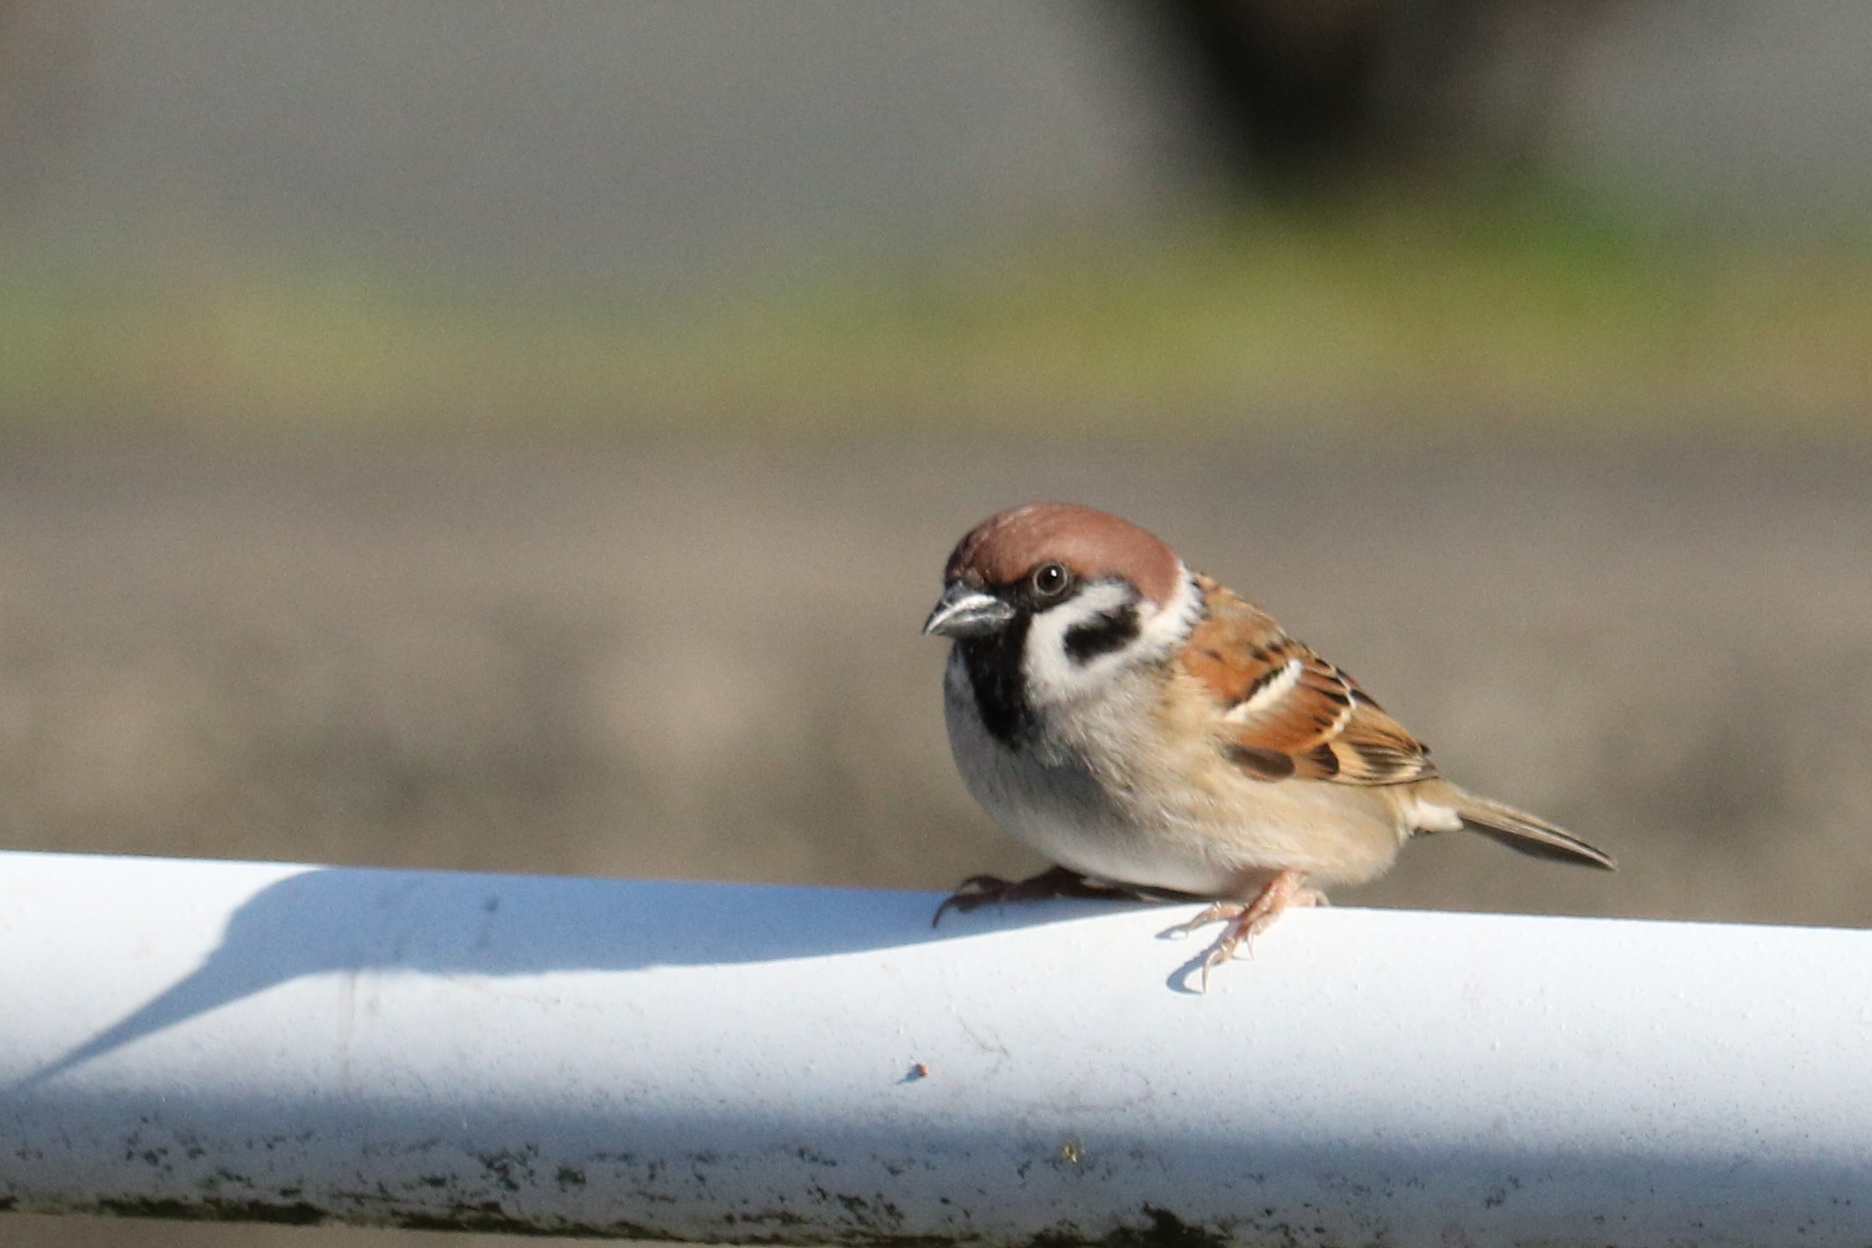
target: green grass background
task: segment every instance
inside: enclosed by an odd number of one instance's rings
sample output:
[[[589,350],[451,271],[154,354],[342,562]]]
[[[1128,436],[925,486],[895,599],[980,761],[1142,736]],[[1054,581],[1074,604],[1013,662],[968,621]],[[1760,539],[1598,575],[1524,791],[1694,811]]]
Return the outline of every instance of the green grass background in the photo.
[[[202,243],[103,252],[15,243],[0,261],[0,412],[17,426],[150,421],[191,427],[413,425],[764,431],[1006,430],[1053,434],[1146,428],[1182,432],[1261,423],[1533,423],[1575,427],[1707,424],[1855,429],[1872,409],[1872,236],[1778,242],[1528,198],[1486,202],[1397,199],[1041,235],[982,249],[879,262],[855,256],[775,256],[762,272],[674,292],[620,278],[569,283],[457,274]]]

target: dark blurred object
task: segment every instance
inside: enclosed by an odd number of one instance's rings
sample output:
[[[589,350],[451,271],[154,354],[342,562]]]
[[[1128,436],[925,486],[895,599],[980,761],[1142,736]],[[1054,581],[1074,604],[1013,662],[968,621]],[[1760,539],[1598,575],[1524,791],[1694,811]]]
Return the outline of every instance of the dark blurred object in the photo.
[[[1192,80],[1216,148],[1238,182],[1269,192],[1322,190],[1358,181],[1373,173],[1524,171],[1538,157],[1572,60],[1616,0],[1151,0],[1143,7],[1166,41],[1197,71]]]

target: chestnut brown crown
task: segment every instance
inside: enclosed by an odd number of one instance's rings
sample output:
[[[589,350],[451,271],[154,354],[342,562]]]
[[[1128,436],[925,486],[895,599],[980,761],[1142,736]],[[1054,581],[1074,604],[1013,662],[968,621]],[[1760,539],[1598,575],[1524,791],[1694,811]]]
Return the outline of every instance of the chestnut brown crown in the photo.
[[[1175,594],[1182,575],[1181,562],[1168,546],[1146,530],[1110,514],[1080,505],[1057,503],[1030,503],[996,513],[968,532],[955,547],[944,570],[945,582],[965,581],[983,587],[1001,586],[1020,580],[1041,564],[1058,561],[1083,582],[1120,576],[1129,580],[1144,597],[1161,606]]]

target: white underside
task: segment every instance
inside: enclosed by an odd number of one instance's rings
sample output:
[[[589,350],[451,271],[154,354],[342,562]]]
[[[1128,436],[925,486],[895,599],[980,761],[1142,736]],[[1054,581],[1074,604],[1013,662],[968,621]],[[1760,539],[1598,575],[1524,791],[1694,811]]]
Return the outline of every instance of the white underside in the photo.
[[[965,666],[957,654],[946,669],[946,716],[952,750],[968,789],[998,823],[1049,860],[1102,879],[1213,896],[1231,896],[1272,870],[1296,869],[1321,884],[1360,882],[1382,874],[1415,827],[1440,827],[1455,821],[1453,812],[1425,806],[1404,790],[1301,781],[1266,782],[1252,778],[1229,764],[1204,740],[1183,752],[1167,751],[1148,737],[1157,720],[1152,703],[1158,686],[1149,674],[1109,681],[1096,697],[1064,714],[1056,708],[1039,712],[1053,728],[1042,734],[1043,745],[1016,752],[990,737],[980,720]]]

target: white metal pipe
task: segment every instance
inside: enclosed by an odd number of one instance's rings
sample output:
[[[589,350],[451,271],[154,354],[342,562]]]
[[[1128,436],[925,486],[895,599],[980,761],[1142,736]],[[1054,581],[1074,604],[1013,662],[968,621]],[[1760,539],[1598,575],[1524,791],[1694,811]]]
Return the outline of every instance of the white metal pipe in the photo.
[[[1069,1244],[1180,1248],[1239,1243],[1853,1246],[1872,1240],[1872,932],[1345,910],[1291,913],[1201,996],[1186,990],[1201,943],[1157,939],[1190,909],[1055,902],[929,922],[935,898],[916,894],[0,853],[0,1207],[565,1232],[719,1242]]]

